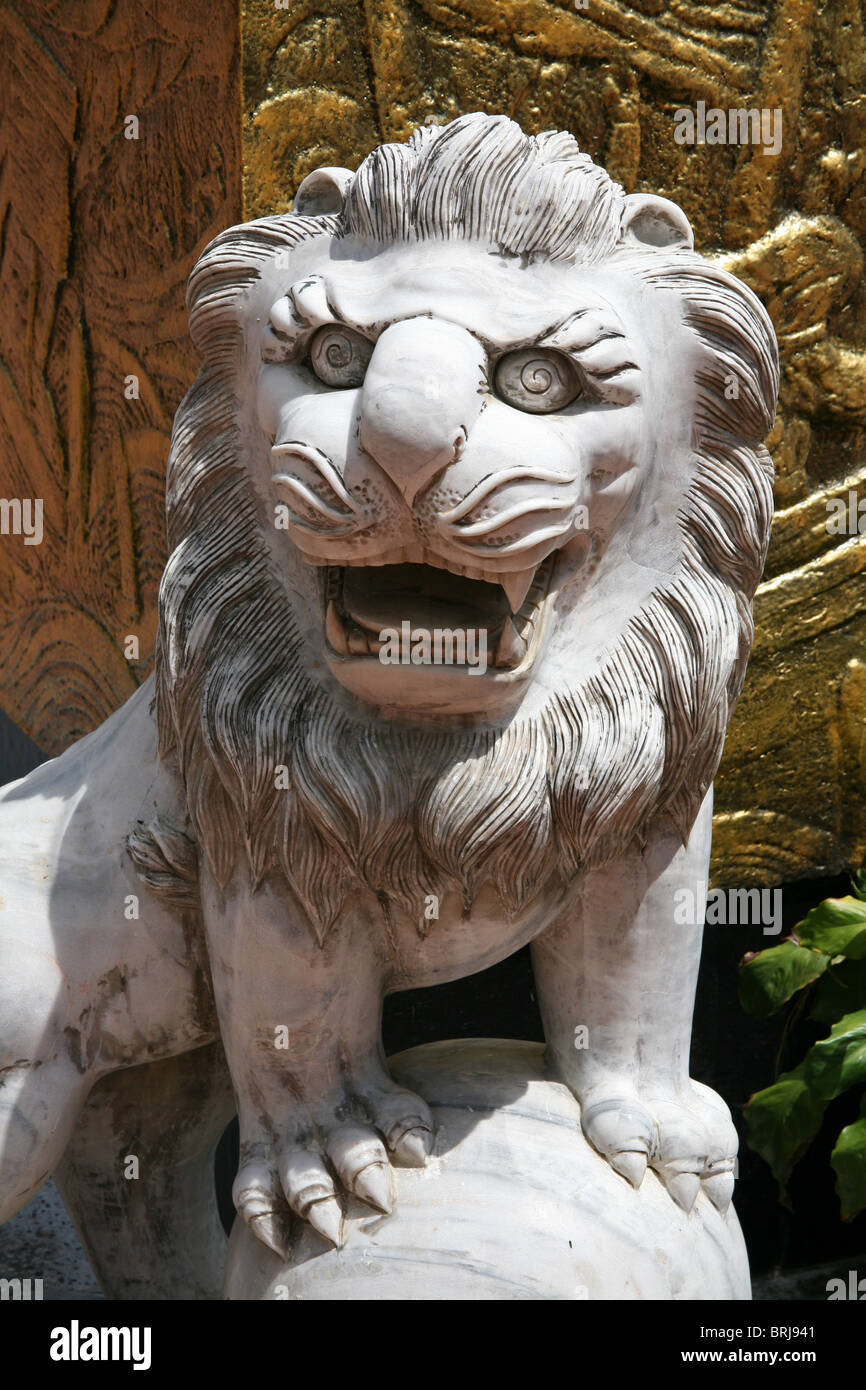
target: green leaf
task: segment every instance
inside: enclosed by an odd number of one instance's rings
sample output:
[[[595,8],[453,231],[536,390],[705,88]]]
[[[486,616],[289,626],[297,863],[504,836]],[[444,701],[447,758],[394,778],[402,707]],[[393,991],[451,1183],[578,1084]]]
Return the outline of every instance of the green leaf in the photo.
[[[866,864],[852,877],[852,889],[855,896],[859,899],[866,900]]]
[[[861,1102],[859,1119],[842,1129],[839,1135],[830,1160],[836,1174],[836,1191],[840,1198],[842,1219],[849,1222],[866,1208],[866,1094]]]
[[[819,1130],[826,1104],[814,1094],[805,1078],[802,1064],[793,1071],[782,1075],[777,1082],[752,1096],[744,1109],[749,1144],[767,1162],[779,1186],[781,1200],[787,1203],[786,1187],[791,1168]]]
[[[802,1063],[792,1071],[781,1075],[775,1084],[752,1095],[744,1110],[749,1145],[768,1163],[779,1185],[781,1201],[787,1202],[786,1186],[791,1169],[819,1130],[827,1104],[851,1086],[866,1081],[866,1013],[866,1009],[844,1016],[834,1027],[828,1037],[813,1044]]]
[[[866,1008],[844,1016],[834,1025],[828,1037],[813,1044],[798,1069],[812,1094],[825,1104],[856,1084],[866,1083]]]
[[[845,959],[835,964],[831,964],[816,985],[808,1017],[816,1021],[830,1025],[838,1021],[844,1015],[866,1006],[866,960],[855,960]]]
[[[740,966],[738,993],[741,1005],[748,1013],[758,1017],[767,1017],[776,1011],[799,990],[811,983],[821,975],[829,963],[829,956],[784,940],[777,945],[759,952]]]
[[[866,959],[866,902],[857,897],[848,896],[840,899],[826,899],[808,913],[795,930],[802,945],[824,952],[830,956],[845,955],[853,959]]]

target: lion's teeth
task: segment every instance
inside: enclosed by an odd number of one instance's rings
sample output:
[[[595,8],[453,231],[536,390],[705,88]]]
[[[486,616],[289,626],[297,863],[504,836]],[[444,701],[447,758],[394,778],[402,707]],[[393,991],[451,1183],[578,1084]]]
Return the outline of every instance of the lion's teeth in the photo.
[[[527,643],[516,629],[510,619],[506,619],[497,648],[495,659],[495,666],[500,667],[513,668],[519,665],[527,651]]]
[[[348,655],[350,650],[348,638],[340,615],[333,600],[328,602],[326,617],[326,637],[330,647],[341,654]]]
[[[525,570],[503,574],[499,576],[499,581],[507,596],[512,613],[517,613],[522,606],[533,582],[536,571],[535,567]]]

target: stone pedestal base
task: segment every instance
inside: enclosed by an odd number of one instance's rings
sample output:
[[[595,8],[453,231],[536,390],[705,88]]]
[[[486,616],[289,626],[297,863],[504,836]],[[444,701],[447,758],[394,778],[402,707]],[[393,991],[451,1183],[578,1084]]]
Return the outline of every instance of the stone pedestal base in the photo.
[[[426,1097],[438,1126],[435,1150],[425,1170],[397,1169],[395,1211],[387,1218],[354,1201],[347,1211],[345,1248],[337,1252],[300,1222],[288,1266],[254,1238],[240,1220],[235,1222],[229,1249],[225,1290],[228,1299],[356,1300],[749,1300],[749,1271],[742,1234],[733,1206],[723,1218],[702,1193],[688,1216],[676,1206],[650,1170],[638,1192],[608,1167],[581,1136],[578,1104],[563,1084],[545,1078],[541,1045],[497,1040],[473,1040],[422,1045],[390,1060],[394,1077]]]

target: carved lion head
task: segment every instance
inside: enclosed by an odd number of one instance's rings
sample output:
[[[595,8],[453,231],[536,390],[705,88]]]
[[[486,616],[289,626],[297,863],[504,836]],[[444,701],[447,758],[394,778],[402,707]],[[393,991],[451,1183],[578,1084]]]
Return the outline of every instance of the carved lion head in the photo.
[[[752,634],[751,598],[762,567],[770,526],[772,465],[761,443],[773,423],[778,372],[774,335],[764,310],[745,286],[694,253],[685,215],[667,199],[625,193],[562,132],[528,137],[510,119],[474,114],[373,151],[356,172],[322,169],[303,182],[293,212],[227,230],[201,256],[188,285],[191,332],[204,364],[176,419],[168,470],[169,559],[162,585],[156,684],[162,752],[177,751],[194,831],[219,882],[228,881],[242,846],[253,877],[284,873],[322,935],[355,877],[380,896],[405,900],[453,885],[468,899],[484,877],[514,911],[551,872],[566,876],[621,849],[662,808],[687,832],[717,767],[728,717],[741,685]]]

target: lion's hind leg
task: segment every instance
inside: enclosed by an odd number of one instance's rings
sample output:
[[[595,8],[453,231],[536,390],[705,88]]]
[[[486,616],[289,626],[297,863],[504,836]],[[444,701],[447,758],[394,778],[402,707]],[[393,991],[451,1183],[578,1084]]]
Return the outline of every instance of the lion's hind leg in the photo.
[[[0,1226],[10,1219],[37,1193],[59,1162],[75,1126],[77,1116],[86,1096],[89,1083],[65,1056],[48,1060],[33,1060],[9,1057],[0,1066]]]
[[[9,1219],[37,1193],[61,1158],[93,1079],[81,1057],[79,1038],[69,1026],[64,1004],[63,976],[59,966],[49,956],[36,926],[23,933],[8,924],[13,913],[8,907],[0,922],[0,1225]],[[6,847],[0,835],[0,861]]]
[[[119,1299],[170,1299],[207,1300],[220,1298],[226,1241],[218,1213],[214,1181],[214,1152],[223,1130],[234,1113],[234,1099],[221,1045],[213,1043],[168,1059],[112,1072],[94,1086],[54,1178],[106,1296]]]

